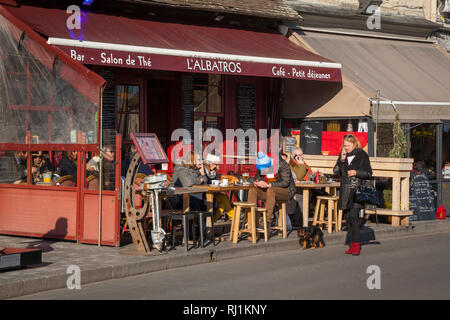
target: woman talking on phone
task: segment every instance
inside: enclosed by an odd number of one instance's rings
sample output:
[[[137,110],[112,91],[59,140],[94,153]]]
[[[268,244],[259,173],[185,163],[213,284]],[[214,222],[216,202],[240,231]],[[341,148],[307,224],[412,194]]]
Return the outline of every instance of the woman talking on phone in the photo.
[[[372,173],[369,157],[365,151],[361,149],[361,145],[358,139],[354,136],[350,134],[344,136],[341,152],[336,164],[333,170],[335,174],[341,176],[340,194],[338,207],[346,216],[350,241],[350,249],[345,252],[347,254],[360,255],[359,232],[360,227],[359,218],[359,212],[365,205],[354,201],[355,192],[362,182],[362,180],[371,179]]]

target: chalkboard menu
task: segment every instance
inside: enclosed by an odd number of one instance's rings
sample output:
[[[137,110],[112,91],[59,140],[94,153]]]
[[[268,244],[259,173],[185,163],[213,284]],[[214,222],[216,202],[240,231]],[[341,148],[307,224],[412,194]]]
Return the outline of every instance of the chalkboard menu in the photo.
[[[239,127],[245,131],[249,129],[255,129],[255,89],[254,85],[249,84],[245,85],[237,85],[237,102],[239,122]]]
[[[424,172],[417,171],[413,171],[410,176],[411,181],[410,186],[410,208],[413,212],[413,214],[410,218],[410,221],[421,220],[432,220],[436,218],[434,204],[435,196],[428,179]]]
[[[103,92],[102,115],[102,142],[104,146],[109,145],[115,145],[116,130],[115,123],[115,82],[114,73],[109,70],[102,69],[97,73],[106,80],[106,86]],[[123,139],[129,139],[129,137],[123,137]]]
[[[181,88],[182,92],[181,97],[182,98],[181,105],[181,113],[182,120],[181,127],[189,131],[192,140],[194,136],[194,79],[192,75],[184,75],[181,79]]]
[[[114,74],[112,71],[101,69],[98,73],[102,78],[106,80],[106,86],[103,92],[102,117],[102,125],[103,129],[115,129],[115,91]]]
[[[244,85],[237,85],[237,103],[239,124],[239,128],[245,131],[251,129],[255,129],[255,89],[254,85],[250,84]],[[244,141],[238,141],[238,150],[245,150],[245,155],[250,155],[250,150],[248,138]],[[243,161],[241,158],[238,163]],[[238,155],[245,156],[240,154]]]
[[[300,130],[300,145],[303,150],[304,154],[317,155],[321,155],[322,134],[323,126],[321,122],[316,122],[310,121],[312,122],[302,122]]]

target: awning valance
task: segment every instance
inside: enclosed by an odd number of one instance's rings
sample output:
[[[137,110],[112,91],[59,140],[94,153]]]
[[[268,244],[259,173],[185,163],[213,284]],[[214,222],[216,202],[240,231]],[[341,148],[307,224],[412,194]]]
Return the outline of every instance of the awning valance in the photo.
[[[82,13],[81,30],[69,30],[66,23],[69,16],[66,11],[61,9],[22,6],[8,10],[36,30],[48,37],[48,43],[58,46],[69,54],[73,59],[85,64],[174,71],[256,76],[272,77],[337,82],[341,82],[341,65],[299,47],[280,34],[229,28],[171,23],[138,19],[133,19],[111,15],[88,12]]]

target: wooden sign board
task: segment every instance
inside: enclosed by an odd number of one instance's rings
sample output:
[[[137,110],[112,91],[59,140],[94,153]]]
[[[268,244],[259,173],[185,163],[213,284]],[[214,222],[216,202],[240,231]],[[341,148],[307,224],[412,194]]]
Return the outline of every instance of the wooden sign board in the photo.
[[[156,134],[152,133],[130,133],[133,142],[136,147],[139,154],[144,164],[160,164],[169,162],[167,155],[162,147]]]
[[[290,155],[292,149],[299,146],[298,141],[299,140],[295,137],[287,136],[283,138],[283,152],[286,154]]]
[[[413,212],[413,214],[410,218],[410,221],[421,220],[431,220],[435,219],[435,196],[428,179],[426,175],[423,172],[415,171],[411,173],[410,201],[410,208]]]
[[[321,122],[315,121],[309,121],[301,123],[300,134],[300,145],[303,150],[304,154],[317,155],[321,155],[322,139],[322,134],[323,126]]]

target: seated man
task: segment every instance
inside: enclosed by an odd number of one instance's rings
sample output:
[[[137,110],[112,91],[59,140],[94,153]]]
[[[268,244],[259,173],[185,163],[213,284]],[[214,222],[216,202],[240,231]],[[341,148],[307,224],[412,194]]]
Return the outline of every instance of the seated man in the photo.
[[[248,203],[257,203],[258,200],[265,200],[265,207],[268,211],[268,223],[270,223],[272,214],[277,200],[287,201],[294,198],[296,189],[290,168],[287,162],[280,157],[278,161],[278,169],[276,173],[276,182],[266,182],[262,176],[274,172],[272,164],[272,159],[262,152],[258,152],[257,164],[256,165],[258,171],[255,177],[254,186],[258,188],[249,189],[248,198]]]
[[[296,147],[292,149],[289,162],[290,168],[293,174],[294,181],[301,181],[305,180],[306,181],[310,180],[310,177],[312,177],[312,173],[311,169],[306,163],[304,160],[304,156],[302,148]]]
[[[11,183],[15,184],[26,183],[27,179],[27,152],[17,151],[18,152],[7,151],[0,155],[0,183]]]
[[[313,174],[311,169],[308,164],[304,160],[304,154],[302,148],[296,147],[292,149],[289,162],[290,168],[292,172],[295,183],[302,181],[309,181],[313,178]],[[329,195],[322,189],[312,189],[310,193],[310,197],[309,201],[315,203],[317,195]],[[303,198],[303,194],[296,194],[295,199],[299,207],[302,208]],[[296,214],[294,220],[294,224],[299,224],[302,217],[301,212]]]
[[[137,150],[134,144],[130,146],[130,151],[125,156],[122,161],[121,174],[121,176],[126,177],[128,169],[131,163],[132,158],[134,157],[137,152]],[[137,173],[142,173],[146,175],[146,176],[155,174],[156,172],[152,165],[148,164],[146,165],[142,163],[140,163],[140,165],[137,171]]]

